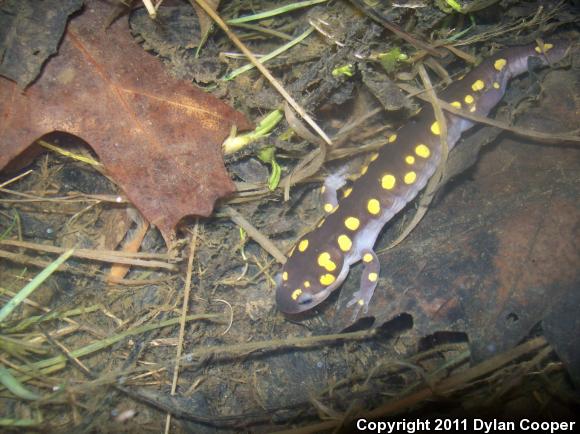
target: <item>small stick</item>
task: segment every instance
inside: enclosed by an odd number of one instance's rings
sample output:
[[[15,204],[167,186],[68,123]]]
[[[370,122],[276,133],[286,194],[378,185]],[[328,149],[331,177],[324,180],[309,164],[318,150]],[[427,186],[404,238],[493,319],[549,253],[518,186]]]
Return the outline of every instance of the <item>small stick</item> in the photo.
[[[179,335],[175,362],[171,390],[171,395],[175,395],[179,373],[180,363],[183,348],[183,343],[185,331],[185,326],[188,310],[192,276],[193,262],[195,256],[198,234],[198,219],[196,219],[193,231],[191,238],[185,284],[180,322]],[[171,413],[168,413],[166,417],[165,433],[170,433],[171,417]]]
[[[283,264],[286,262],[286,258],[282,252],[266,237],[262,234],[238,212],[234,209],[228,206],[221,207],[232,221],[244,229],[250,237],[254,240],[280,263]]]
[[[117,251],[103,250],[75,249],[72,256],[87,259],[111,263],[117,263],[152,268],[160,268],[174,271],[178,268],[174,265],[169,263],[156,260],[137,259],[140,258],[163,257],[168,255],[162,255],[143,253],[125,253]],[[60,254],[64,253],[66,249],[60,247],[13,240],[0,240],[0,245],[4,245]]]
[[[234,43],[248,58],[256,67],[268,80],[272,85],[298,113],[323,139],[329,145],[333,145],[330,139],[326,134],[284,88],[272,75],[266,67],[260,63],[252,53],[238,38],[229,28],[227,24],[218,16],[204,0],[190,0],[190,3],[196,2],[222,29]]]
[[[29,170],[25,172],[0,184],[0,188],[2,188],[30,174],[31,172],[32,174],[32,170]]]
[[[513,133],[519,136],[535,139],[577,143],[580,143],[580,136],[575,136],[571,134],[578,134],[578,130],[571,131],[570,134],[557,134],[532,131],[528,128],[517,127],[487,117],[469,113],[461,109],[451,106],[448,102],[438,99],[438,103],[444,110],[475,122],[484,124],[505,130]],[[426,90],[420,90],[408,84],[398,84],[399,87],[409,93],[425,101],[429,101],[428,97],[421,94]]]
[[[435,48],[406,32],[401,28],[395,24],[390,22],[381,14],[362,0],[351,0],[352,3],[370,18],[377,22],[400,38],[403,39],[415,47],[422,49],[435,56],[439,57],[443,56]]]
[[[435,93],[428,75],[423,65],[419,63],[419,72],[427,93],[427,99],[432,104],[435,116],[440,128],[440,139],[442,148],[441,159],[435,173],[429,181],[425,192],[420,201],[418,209],[409,223],[402,232],[385,250],[389,250],[395,247],[403,241],[414,229],[424,217],[441,181],[446,165],[448,155],[447,130],[446,120],[437,97]]]
[[[142,2],[144,5],[151,19],[156,19],[157,13],[155,6],[152,4],[151,0],[142,0]]]

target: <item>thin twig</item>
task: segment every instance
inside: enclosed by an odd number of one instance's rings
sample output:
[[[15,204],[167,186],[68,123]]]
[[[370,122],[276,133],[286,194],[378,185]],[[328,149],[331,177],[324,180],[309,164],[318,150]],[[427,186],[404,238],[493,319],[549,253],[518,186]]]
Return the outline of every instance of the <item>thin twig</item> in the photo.
[[[29,170],[25,172],[0,184],[0,188],[2,188],[21,179],[26,176],[33,172],[32,170]]]
[[[151,0],[142,0],[142,2],[144,5],[151,19],[156,19],[157,13],[157,11],[155,7],[152,3]]]
[[[239,213],[234,209],[228,206],[223,206],[221,209],[228,215],[231,220],[246,231],[249,237],[253,239],[265,250],[276,259],[279,263],[283,264],[286,262],[286,258],[282,252],[266,237],[260,232]]]
[[[75,249],[73,256],[76,257],[104,262],[126,264],[136,266],[151,268],[160,268],[170,270],[175,270],[178,268],[174,265],[169,263],[156,260],[146,260],[146,258],[167,258],[169,256],[150,253],[144,253],[138,252],[134,253],[104,250]],[[52,253],[62,254],[67,249],[59,247],[41,244],[12,240],[0,240],[0,245],[5,245]]]
[[[441,157],[435,173],[429,181],[420,202],[417,210],[412,219],[402,232],[385,250],[390,250],[402,242],[413,230],[419,223],[425,215],[432,200],[433,200],[434,194],[437,190],[443,177],[449,152],[447,140],[447,127],[446,120],[436,95],[429,77],[423,65],[419,64],[419,72],[427,93],[428,101],[432,104],[436,120],[439,126],[440,132]]]
[[[513,133],[519,136],[539,140],[578,143],[580,142],[580,136],[577,136],[565,134],[556,134],[533,131],[528,128],[523,128],[510,125],[487,117],[469,113],[461,109],[455,108],[445,101],[438,99],[438,102],[442,109],[456,115],[475,122],[484,124],[505,130]],[[407,84],[398,84],[399,87],[409,93],[414,95],[423,100],[429,101],[429,98],[423,94],[426,90],[421,90]],[[570,134],[579,133],[575,130],[570,132]]]
[[[329,145],[333,144],[326,134],[284,88],[272,75],[266,67],[260,63],[252,53],[229,28],[227,24],[218,16],[204,0],[190,0],[190,3],[196,2],[222,29],[234,43],[248,58],[256,67],[268,80],[272,85],[300,115]]]
[[[370,18],[377,22],[400,38],[406,41],[417,48],[423,49],[432,55],[439,57],[443,56],[434,47],[422,41],[408,33],[398,26],[388,21],[385,17],[372,7],[367,4],[362,0],[351,0],[352,3]]]
[[[196,219],[191,239],[190,246],[184,291],[179,333],[176,356],[172,384],[171,391],[171,395],[175,395],[179,372],[180,362],[183,346],[185,327],[190,295],[193,264],[193,261],[195,256],[198,233],[198,219]],[[171,419],[171,413],[168,413],[166,418],[165,433],[168,434],[170,429]]]

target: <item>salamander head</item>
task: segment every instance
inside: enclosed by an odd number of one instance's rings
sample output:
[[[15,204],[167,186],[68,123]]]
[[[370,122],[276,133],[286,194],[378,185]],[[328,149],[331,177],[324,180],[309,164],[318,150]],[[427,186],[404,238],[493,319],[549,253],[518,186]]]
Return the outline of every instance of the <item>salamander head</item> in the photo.
[[[288,314],[297,314],[311,309],[322,302],[337,288],[342,284],[348,273],[348,267],[344,267],[342,263],[342,257],[334,252],[334,260],[331,252],[320,251],[312,248],[307,251],[300,251],[300,247],[305,245],[301,242],[295,252],[289,256],[282,272],[277,278],[276,299],[278,309],[282,312]]]
[[[310,282],[307,278],[301,282],[299,281],[293,282],[281,280],[276,289],[276,300],[278,309],[282,312],[288,314],[297,314],[311,309],[322,302],[330,295],[331,291],[325,290],[325,288],[306,288],[303,281]]]

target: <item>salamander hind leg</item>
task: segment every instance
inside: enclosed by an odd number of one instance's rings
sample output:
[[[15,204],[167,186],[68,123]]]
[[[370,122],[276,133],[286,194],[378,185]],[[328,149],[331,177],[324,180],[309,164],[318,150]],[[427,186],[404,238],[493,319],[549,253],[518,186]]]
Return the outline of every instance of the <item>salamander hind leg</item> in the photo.
[[[363,250],[362,255],[363,264],[364,266],[361,278],[360,289],[353,294],[353,298],[347,303],[347,307],[350,307],[354,305],[353,320],[355,320],[359,313],[362,307],[365,314],[368,312],[368,307],[378,282],[378,278],[380,270],[380,263],[374,251],[370,250]]]

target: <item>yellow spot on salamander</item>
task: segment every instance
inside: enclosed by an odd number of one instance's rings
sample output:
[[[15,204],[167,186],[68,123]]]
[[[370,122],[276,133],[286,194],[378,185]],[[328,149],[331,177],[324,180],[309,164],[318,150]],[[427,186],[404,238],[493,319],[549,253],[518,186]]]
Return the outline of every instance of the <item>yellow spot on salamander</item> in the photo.
[[[415,157],[411,155],[409,155],[405,157],[405,162],[410,165],[414,164],[415,162]]]
[[[479,91],[484,89],[485,87],[485,85],[483,81],[481,80],[476,80],[471,86],[474,91]]]
[[[422,144],[418,144],[415,148],[415,151],[416,155],[422,158],[428,158],[430,155],[430,151],[428,147],[426,145]]]
[[[461,109],[462,107],[461,103],[458,101],[453,101],[452,103],[451,101],[451,106],[453,106],[453,107]]]
[[[494,67],[497,71],[501,71],[506,65],[507,63],[506,59],[500,58],[501,59],[497,59],[494,63]]]
[[[365,303],[363,299],[359,299],[357,302],[358,305],[360,306],[364,306]]]
[[[338,237],[337,241],[340,249],[344,252],[346,252],[350,250],[352,246],[352,241],[347,235],[343,234]]]
[[[360,220],[357,218],[352,216],[345,219],[344,223],[347,229],[352,230],[354,231],[358,229],[360,225]]]
[[[309,281],[304,281],[304,284],[305,288],[310,288],[311,285]]]
[[[336,279],[332,274],[325,274],[320,277],[320,283],[325,286],[331,285]]]
[[[417,177],[416,173],[413,171],[409,171],[411,172],[406,173],[404,177],[404,182],[409,185],[410,184],[414,183]]]
[[[302,289],[298,288],[292,292],[291,297],[295,302],[303,292]]]
[[[431,132],[435,135],[440,135],[440,127],[437,121],[435,121],[431,126]]]
[[[367,209],[370,214],[375,215],[379,214],[380,212],[380,202],[376,199],[370,199],[367,203]]]
[[[388,143],[393,143],[397,138],[397,134],[393,134],[388,137]]]
[[[380,153],[376,152],[371,155],[370,160],[372,162],[376,160],[378,158],[379,154]]]
[[[336,268],[336,264],[332,261],[329,253],[327,252],[322,252],[318,257],[318,265],[323,268],[330,272],[334,271]]]
[[[309,242],[307,239],[301,240],[298,246],[298,250],[301,252],[303,252],[308,248]]]
[[[360,174],[363,175],[367,172],[368,168],[369,167],[365,165],[365,166],[362,167]]]
[[[343,194],[343,198],[347,198],[351,193],[352,191],[352,187],[351,189],[350,187],[346,189]]]
[[[333,209],[334,208],[332,204],[330,203],[326,203],[324,206],[324,211],[328,213],[330,213]]]
[[[378,274],[374,272],[370,272],[368,276],[368,280],[371,282],[376,282],[378,278]]]
[[[546,53],[551,49],[553,48],[553,44],[547,43],[542,45],[544,46],[543,47],[537,46],[535,47],[535,51],[540,54],[545,53]]]
[[[288,272],[284,271],[282,275],[282,279],[285,281],[289,280],[288,279]]]
[[[373,259],[373,255],[369,253],[366,253],[363,257],[363,262],[368,263],[372,262]]]
[[[396,183],[396,177],[390,174],[385,174],[381,179],[381,185],[383,189],[389,190],[393,189]]]
[[[464,99],[467,104],[473,104],[474,100],[473,96],[469,95],[466,95]]]

